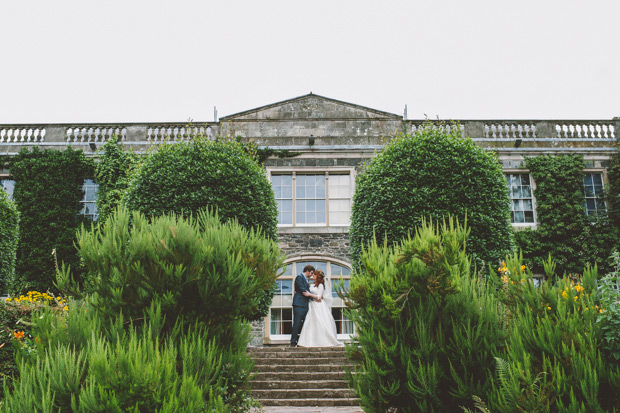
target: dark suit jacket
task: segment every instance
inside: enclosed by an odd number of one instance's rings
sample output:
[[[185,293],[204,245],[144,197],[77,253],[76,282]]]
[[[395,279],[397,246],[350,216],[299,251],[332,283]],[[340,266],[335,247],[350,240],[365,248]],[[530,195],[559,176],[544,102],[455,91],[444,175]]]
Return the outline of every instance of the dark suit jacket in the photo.
[[[294,283],[295,293],[293,299],[293,306],[308,308],[308,303],[312,297],[307,297],[302,294],[304,292],[309,292],[309,286],[308,282],[306,278],[302,273],[297,276]]]

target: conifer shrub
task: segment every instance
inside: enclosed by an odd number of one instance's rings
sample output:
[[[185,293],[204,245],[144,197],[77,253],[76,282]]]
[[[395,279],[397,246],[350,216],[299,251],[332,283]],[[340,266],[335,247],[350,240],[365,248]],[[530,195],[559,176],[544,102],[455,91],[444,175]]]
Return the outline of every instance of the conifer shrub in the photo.
[[[79,214],[81,207],[80,202],[83,196],[82,186],[85,178],[93,177],[94,169],[92,161],[86,158],[82,150],[74,150],[70,147],[63,151],[51,150],[40,150],[36,147],[31,151],[24,149],[9,162],[10,173],[16,181],[14,199],[20,213],[20,239],[18,244],[15,282],[10,287],[11,293],[21,293],[30,290],[46,291],[52,288],[56,272],[55,259],[74,268],[76,278],[80,277],[77,251],[74,245],[76,230],[84,220]]]
[[[195,136],[191,141],[159,145],[157,149],[147,156],[131,180],[126,195],[126,206],[131,210],[137,210],[150,217],[172,212],[181,213],[187,217],[205,208],[216,208],[221,220],[236,219],[242,227],[256,230],[260,228],[266,237],[277,239],[277,207],[271,186],[264,169],[246,153],[240,143],[232,141],[213,141],[201,136]]]
[[[107,317],[111,318],[120,313],[130,320],[142,317],[144,311],[154,303],[161,304],[162,311],[169,325],[173,325],[178,317],[190,321],[201,320],[206,324],[226,329],[231,322],[238,319],[253,320],[263,315],[262,302],[264,291],[272,288],[282,263],[280,251],[275,241],[265,238],[261,232],[245,229],[235,221],[221,222],[216,214],[201,210],[195,217],[186,219],[176,214],[161,215],[150,220],[143,214],[120,209],[101,226],[90,230],[83,227],[77,235],[77,244],[86,274],[86,292],[92,295],[94,306]],[[61,277],[66,279],[66,272]]]
[[[19,233],[19,214],[15,205],[6,192],[0,189],[0,294],[6,293],[9,286],[14,276],[16,255]]]
[[[468,230],[451,221],[437,226],[424,222],[412,236],[393,246],[386,242],[379,244],[374,240],[367,248],[362,246],[360,273],[352,278],[348,297],[351,317],[356,325],[356,343],[348,348],[350,357],[358,361],[359,366],[348,379],[360,398],[362,407],[367,411],[416,411],[432,412],[459,411],[459,406],[473,406],[472,395],[484,396],[490,390],[495,366],[494,356],[500,353],[505,338],[499,303],[494,294],[494,288],[470,272],[470,260],[465,252]]]
[[[438,221],[449,215],[467,222],[471,235],[468,247],[476,263],[487,262],[499,262],[512,248],[513,240],[507,187],[501,166],[495,154],[478,147],[469,139],[461,138],[459,128],[446,129],[429,126],[422,129],[412,136],[398,136],[385,146],[382,152],[373,158],[356,180],[356,188],[353,201],[350,235],[352,260],[357,264],[363,245],[370,243],[375,233],[379,240],[386,236],[389,244],[398,242],[417,227],[428,217]]]

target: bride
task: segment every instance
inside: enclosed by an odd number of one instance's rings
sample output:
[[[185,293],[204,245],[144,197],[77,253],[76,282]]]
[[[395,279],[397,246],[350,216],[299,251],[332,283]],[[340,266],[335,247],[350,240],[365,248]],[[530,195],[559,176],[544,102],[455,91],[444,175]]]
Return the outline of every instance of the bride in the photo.
[[[323,347],[344,346],[337,339],[337,333],[335,321],[332,315],[330,306],[332,299],[331,291],[325,287],[324,273],[318,269],[315,273],[315,284],[310,286],[310,295],[314,300],[309,302],[309,310],[304,323],[298,342],[298,346],[303,347]]]

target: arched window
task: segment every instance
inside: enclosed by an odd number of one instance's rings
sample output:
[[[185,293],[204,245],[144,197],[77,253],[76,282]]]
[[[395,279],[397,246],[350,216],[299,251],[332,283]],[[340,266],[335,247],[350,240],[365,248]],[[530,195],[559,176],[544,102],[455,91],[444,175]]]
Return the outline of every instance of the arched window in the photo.
[[[283,273],[277,280],[277,290],[274,296],[267,322],[268,326],[265,330],[269,341],[289,341],[292,328],[292,301],[294,292],[293,287],[295,277],[302,272],[303,268],[309,264],[324,272],[326,276],[326,281],[331,289],[334,298],[332,307],[332,311],[336,324],[339,339],[348,339],[354,332],[354,325],[344,314],[345,305],[342,299],[338,296],[337,291],[341,291],[345,296],[348,290],[351,273],[351,268],[349,264],[338,260],[318,256],[314,257],[293,258],[289,259]]]

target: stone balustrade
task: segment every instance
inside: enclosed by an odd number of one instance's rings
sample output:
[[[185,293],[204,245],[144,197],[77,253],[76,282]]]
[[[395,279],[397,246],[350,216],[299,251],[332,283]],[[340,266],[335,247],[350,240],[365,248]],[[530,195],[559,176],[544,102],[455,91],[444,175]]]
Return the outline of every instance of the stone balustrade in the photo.
[[[166,141],[179,141],[186,140],[198,134],[213,138],[219,134],[222,129],[219,123],[213,122],[173,123],[148,123],[36,124],[0,124],[0,154],[14,153],[20,146],[94,145],[99,146],[114,136],[119,136],[124,143],[139,145],[157,144]],[[546,141],[570,143],[575,142],[588,142],[608,147],[617,141],[620,128],[620,118],[609,120],[474,120],[446,121],[424,120],[404,120],[403,124],[408,133],[413,133],[428,124],[448,130],[458,128],[461,135],[471,137],[474,141],[499,143],[512,141],[527,142]],[[278,137],[286,139],[287,134],[285,129]],[[355,140],[355,131],[351,131],[351,138]],[[324,136],[330,135],[328,126]],[[282,125],[282,128],[295,127]]]

